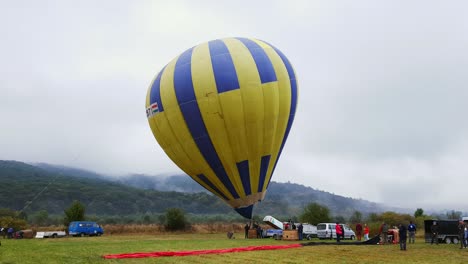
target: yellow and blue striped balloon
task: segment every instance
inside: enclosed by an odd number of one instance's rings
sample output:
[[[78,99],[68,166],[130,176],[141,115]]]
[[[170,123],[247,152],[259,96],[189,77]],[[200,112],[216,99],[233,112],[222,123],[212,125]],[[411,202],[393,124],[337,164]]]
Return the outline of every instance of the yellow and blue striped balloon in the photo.
[[[148,89],[146,100],[146,110],[149,123],[156,140],[171,159],[186,173],[202,186],[225,201],[245,218],[252,218],[253,205],[264,199],[266,191],[292,125],[296,111],[297,99],[297,85],[295,73],[288,59],[278,49],[263,41],[247,38],[225,38],[207,42],[188,49],[169,63],[158,73]]]

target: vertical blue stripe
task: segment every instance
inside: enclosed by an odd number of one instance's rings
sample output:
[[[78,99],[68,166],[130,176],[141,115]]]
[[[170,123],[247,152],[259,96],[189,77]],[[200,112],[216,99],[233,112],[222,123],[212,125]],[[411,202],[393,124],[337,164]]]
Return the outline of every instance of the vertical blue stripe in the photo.
[[[178,102],[180,106],[181,105],[195,100],[195,96],[194,89],[192,81],[191,64],[191,59],[193,48],[186,51],[180,55],[177,61],[175,66],[174,79],[174,85]]]
[[[211,59],[216,85],[219,94],[221,93],[229,91],[240,88],[237,75],[233,61],[228,49],[224,42],[221,40],[216,40],[208,42]]]
[[[221,196],[226,200],[230,200],[212,183],[212,182],[208,180],[208,179],[204,174],[200,174],[196,176],[207,185],[212,188],[215,192]]]
[[[239,40],[247,47],[251,54],[256,64],[260,77],[262,84],[265,83],[277,81],[277,77],[272,63],[263,48],[253,41],[249,39],[245,38],[236,38]]]
[[[289,76],[291,89],[291,99],[290,112],[288,121],[284,137],[281,145],[280,152],[281,152],[283,148],[289,134],[295,115],[297,103],[297,84],[295,74],[293,69],[292,66],[289,61],[283,53],[277,49],[273,47],[274,49],[278,54],[281,58],[287,70]]]
[[[258,192],[261,192],[263,189],[264,184],[266,176],[268,169],[269,164],[271,157],[271,155],[266,155],[268,156],[263,156],[261,159],[260,174],[259,181]]]
[[[252,193],[251,190],[250,177],[249,168],[249,164],[248,160],[244,160],[244,161],[237,163],[236,162],[237,167],[241,180],[246,195],[250,195]]]
[[[159,112],[161,112],[164,110],[163,105],[161,100],[160,91],[160,84],[162,73],[164,72],[165,68],[165,66],[158,74],[152,85],[150,93],[150,105],[154,103],[155,102],[157,102],[158,106]]]
[[[240,198],[228,176],[218,156],[206,129],[195,95],[192,79],[191,68],[191,57],[193,49],[189,49],[180,56],[175,65],[174,78],[174,86],[176,97],[178,101],[180,109],[191,135],[204,158],[220,180],[235,199]]]

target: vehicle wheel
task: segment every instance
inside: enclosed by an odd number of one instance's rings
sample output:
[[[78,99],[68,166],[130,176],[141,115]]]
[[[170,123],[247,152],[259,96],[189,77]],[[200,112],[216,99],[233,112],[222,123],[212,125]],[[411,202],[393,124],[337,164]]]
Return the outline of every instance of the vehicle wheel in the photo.
[[[57,238],[57,234],[53,234],[52,237],[53,238]]]
[[[452,240],[454,244],[458,244],[459,241],[458,238],[453,238],[453,240]]]
[[[102,234],[101,233],[97,233],[97,236],[101,236]]]
[[[83,237],[86,235],[83,233],[81,233],[80,236]]]
[[[275,235],[277,234],[273,235],[273,239],[277,240],[277,235]]]
[[[355,236],[351,235],[350,238],[351,240],[355,240]]]
[[[312,238],[312,236],[311,235],[307,235],[307,240],[311,240]]]
[[[447,244],[451,244],[451,239],[452,238],[448,237],[446,238],[445,239],[445,243]]]

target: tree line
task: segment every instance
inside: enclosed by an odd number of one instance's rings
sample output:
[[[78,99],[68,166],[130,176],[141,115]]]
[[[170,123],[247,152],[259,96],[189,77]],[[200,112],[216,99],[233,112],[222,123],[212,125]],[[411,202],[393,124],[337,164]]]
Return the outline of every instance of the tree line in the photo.
[[[236,214],[231,215],[227,214],[201,215],[191,214],[180,208],[167,208],[164,213],[121,216],[98,216],[86,213],[86,206],[82,203],[75,200],[65,209],[61,215],[48,215],[47,211],[42,210],[31,215],[28,215],[22,211],[16,211],[4,208],[0,208],[0,227],[12,227],[16,230],[26,229],[32,226],[44,226],[53,225],[58,226],[63,225],[65,230],[70,222],[87,220],[99,222],[101,224],[158,224],[164,226],[168,231],[175,230],[184,230],[192,224],[203,223],[227,222],[228,223],[242,223],[246,220]],[[400,224],[408,225],[410,221],[414,223],[423,230],[424,224],[424,220],[431,219],[460,219],[463,213],[456,211],[448,211],[444,214],[434,215],[425,215],[423,208],[417,208],[413,215],[407,214],[403,214],[390,211],[379,213],[364,214],[356,209],[350,217],[337,215],[333,215],[327,206],[313,202],[306,205],[299,214],[291,216],[280,216],[276,219],[283,221],[290,219],[295,222],[309,223],[315,225],[319,223],[333,222],[346,223],[353,227],[358,223],[366,223],[369,227],[371,231],[371,235],[377,235],[380,225],[384,222],[391,226],[397,226]],[[264,217],[260,215],[254,215],[253,220],[261,223]]]

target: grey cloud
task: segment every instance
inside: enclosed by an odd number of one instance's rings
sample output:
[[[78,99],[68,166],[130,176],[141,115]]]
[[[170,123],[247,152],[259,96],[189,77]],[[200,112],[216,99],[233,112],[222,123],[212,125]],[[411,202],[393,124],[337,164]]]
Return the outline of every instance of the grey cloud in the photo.
[[[131,3],[110,1],[98,2],[10,2],[0,12],[0,33],[7,41],[0,42],[0,72],[0,158],[71,165],[113,174],[136,173],[181,173],[157,144],[147,124],[144,108],[147,87],[158,71],[168,62],[187,48],[212,39],[233,36],[253,37],[265,40],[283,51],[294,65],[299,81],[299,101],[296,119],[272,180],[296,182],[339,194],[404,206],[452,206],[458,210],[468,210],[453,202],[464,193],[451,190],[454,181],[465,185],[463,178],[468,171],[464,161],[468,158],[468,127],[465,116],[468,111],[467,67],[468,23],[465,14],[467,4],[463,1],[450,1],[444,4],[434,1],[336,1],[254,2],[244,1],[233,3],[174,1],[165,3],[152,1]],[[439,203],[431,203],[432,196],[437,196]]]

